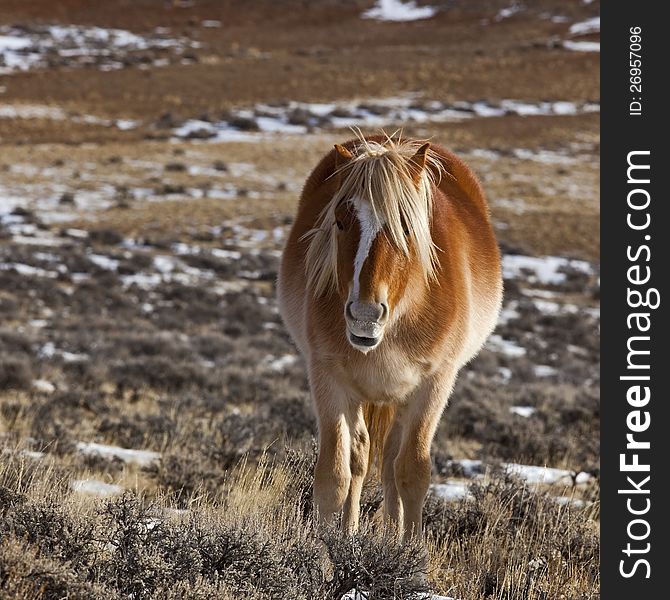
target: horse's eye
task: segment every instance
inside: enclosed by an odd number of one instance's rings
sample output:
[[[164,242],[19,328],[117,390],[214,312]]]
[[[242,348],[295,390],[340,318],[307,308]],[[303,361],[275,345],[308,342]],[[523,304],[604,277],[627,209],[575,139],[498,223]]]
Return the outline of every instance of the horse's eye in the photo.
[[[403,231],[405,236],[409,236],[409,227],[408,229],[407,225],[403,224]]]
[[[342,231],[344,228],[343,224],[340,220],[336,220],[336,224],[339,230]]]

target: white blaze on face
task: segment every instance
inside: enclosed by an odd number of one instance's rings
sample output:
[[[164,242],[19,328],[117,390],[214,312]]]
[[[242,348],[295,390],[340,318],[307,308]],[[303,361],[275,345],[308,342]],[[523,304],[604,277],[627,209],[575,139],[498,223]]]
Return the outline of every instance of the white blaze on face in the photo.
[[[376,216],[370,203],[357,199],[354,203],[359,223],[360,233],[360,239],[354,263],[353,288],[352,299],[358,299],[360,288],[360,277],[363,266],[368,256],[373,243],[377,235],[382,229],[384,224],[379,215]]]

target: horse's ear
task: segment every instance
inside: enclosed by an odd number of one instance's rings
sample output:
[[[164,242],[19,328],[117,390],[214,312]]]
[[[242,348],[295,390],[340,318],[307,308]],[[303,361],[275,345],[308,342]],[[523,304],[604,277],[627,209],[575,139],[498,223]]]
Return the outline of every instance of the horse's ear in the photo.
[[[420,147],[417,151],[410,159],[410,171],[413,181],[418,184],[426,163],[427,153],[430,148],[430,143],[427,142]]]
[[[337,144],[334,145],[335,151],[335,166],[337,170],[353,158],[353,154],[347,149],[341,145]]]
[[[353,159],[353,154],[348,149],[338,144],[334,144],[335,152],[335,162],[334,179],[338,188],[340,187],[342,179],[341,169]]]

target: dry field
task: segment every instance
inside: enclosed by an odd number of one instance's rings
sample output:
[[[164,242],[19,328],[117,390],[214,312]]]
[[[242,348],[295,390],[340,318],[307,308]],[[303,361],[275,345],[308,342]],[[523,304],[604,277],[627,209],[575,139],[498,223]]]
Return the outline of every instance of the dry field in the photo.
[[[394,23],[361,17],[374,1],[117,0],[105,3],[4,0],[0,5],[0,598],[145,598],[374,599],[447,597],[462,600],[583,600],[599,598],[599,104],[598,2],[421,0],[437,12],[429,19]],[[399,546],[379,522],[380,490],[372,479],[364,492],[364,529],[352,538],[313,527],[310,498],[315,428],[304,368],[278,316],[274,290],[279,257],[303,181],[325,151],[351,136],[351,124],[373,133],[381,127],[440,142],[463,155],[485,185],[504,258],[505,304],[498,328],[477,359],[463,370],[433,446],[433,484],[425,509],[427,549]]]

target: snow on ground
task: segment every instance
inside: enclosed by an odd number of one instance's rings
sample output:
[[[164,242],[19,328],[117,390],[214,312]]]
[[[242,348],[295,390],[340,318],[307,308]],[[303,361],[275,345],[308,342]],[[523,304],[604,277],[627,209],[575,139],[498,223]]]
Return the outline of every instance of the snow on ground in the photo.
[[[488,348],[495,352],[499,352],[513,358],[517,358],[525,355],[527,350],[512,341],[503,339],[500,335],[494,334],[488,338],[486,344]]]
[[[523,5],[515,2],[511,6],[501,9],[494,18],[494,21],[499,22],[503,20],[511,17],[520,12],[524,9]]]
[[[70,485],[71,489],[76,492],[94,496],[106,497],[120,494],[124,491],[122,487],[114,484],[110,484],[94,479],[83,479],[81,480],[73,480]]]
[[[456,501],[470,496],[469,485],[466,481],[449,481],[445,483],[435,484],[430,485],[430,492],[435,495],[447,501]]]
[[[58,120],[66,120],[67,114],[63,109],[46,105],[22,104],[15,105],[9,104],[0,105],[0,119],[35,119]]]
[[[241,197],[255,198],[264,193],[273,193],[284,180],[275,174],[257,171],[253,164],[238,162],[227,163],[222,167],[212,166],[211,156],[189,151],[189,164],[177,163],[183,169],[174,174],[168,169],[169,163],[133,160],[124,161],[128,169],[122,172],[110,171],[93,162],[74,162],[56,166],[40,166],[28,163],[14,163],[5,168],[6,176],[0,180],[0,227],[14,235],[35,236],[39,235],[50,236],[48,232],[39,228],[39,223],[58,223],[84,216],[85,212],[103,210],[116,206],[142,202],[161,202],[178,198],[234,200]],[[50,107],[30,107],[29,112],[19,114],[38,117],[49,115],[56,117],[71,118],[66,112],[56,113],[44,111]],[[15,107],[0,107],[0,120],[4,114],[10,117]],[[119,121],[106,121],[105,125],[114,126]],[[39,217],[38,222],[32,222],[34,216]],[[138,181],[145,185],[132,185]],[[186,174],[188,181],[182,181]]]
[[[572,506],[576,508],[581,508],[585,507],[588,503],[581,499],[568,496],[557,496],[552,499],[558,504],[563,505]]]
[[[510,406],[510,412],[519,416],[526,418],[530,417],[536,412],[536,408],[531,406]]]
[[[534,257],[523,255],[514,255],[508,254],[503,256],[502,262],[504,279],[518,279],[523,278],[524,271],[529,274],[528,279],[529,283],[538,283],[548,285],[557,285],[565,282],[567,277],[563,270],[572,269],[585,273],[593,273],[592,265],[585,261],[554,256]]]
[[[507,303],[502,309],[499,316],[498,324],[504,324],[513,319],[519,318],[521,314],[518,310],[518,301],[512,300]]]
[[[123,462],[136,464],[142,467],[148,466],[160,460],[160,453],[153,451],[128,449],[115,446],[107,445],[91,442],[78,442],[76,445],[78,451],[85,455],[99,456],[107,458],[116,458],[122,460]]]
[[[287,367],[293,365],[298,361],[298,357],[290,354],[286,354],[278,358],[273,357],[275,356],[269,355],[266,358],[266,363],[269,369],[280,372],[284,371]]]
[[[536,377],[550,377],[555,375],[559,372],[557,369],[548,365],[534,365],[533,369]]]
[[[588,482],[593,477],[589,474],[584,472],[578,473],[561,469],[512,463],[503,463],[503,467],[510,473],[518,476],[526,482],[530,484],[556,484],[560,483],[569,484],[573,483],[580,484]]]
[[[495,198],[493,202],[496,208],[503,208],[512,212],[516,214],[521,214],[525,213],[534,208],[527,203],[523,200],[519,199]]]
[[[598,16],[581,22],[575,23],[569,27],[569,34],[574,37],[597,34],[600,33],[600,17]],[[600,52],[600,42],[596,41],[582,40],[576,40],[572,39],[562,41],[562,46],[566,49],[573,51],[584,52]]]
[[[50,394],[56,391],[56,388],[54,384],[47,380],[41,379],[37,379],[32,382],[33,389],[39,392]]]
[[[18,450],[18,454],[23,457],[28,458],[32,460],[40,460],[45,457],[45,452],[35,451],[26,449]],[[0,456],[6,455],[8,456],[14,454],[16,451],[9,448],[2,448],[0,451]]]
[[[517,159],[549,164],[569,165],[579,163],[589,159],[593,152],[592,148],[588,149],[589,151],[585,153],[586,148],[577,144],[571,144],[569,148],[557,151],[544,149],[514,148],[510,150],[511,154]],[[488,149],[477,148],[470,151],[468,154],[473,157],[490,161],[496,161],[503,158],[503,154],[494,150]],[[577,106],[573,105],[569,108],[567,107],[563,109],[568,111]]]
[[[580,41],[567,40],[562,43],[564,48],[574,51],[587,52],[600,52],[600,42]]]
[[[570,26],[569,33],[573,35],[583,35],[600,32],[600,17],[598,16],[587,20],[582,22],[575,23]]]
[[[101,268],[114,271],[118,268],[120,261],[101,254],[94,254],[92,253],[87,255],[89,260]]]
[[[75,67],[93,66],[106,71],[120,69],[132,63],[131,56],[137,52],[153,52],[155,55],[151,61],[154,66],[168,63],[165,58],[171,53],[179,55],[188,47],[197,47],[199,44],[183,39],[175,39],[168,37],[165,33],[144,37],[125,30],[75,25],[39,25],[37,26],[0,26],[0,75],[55,66]]]
[[[40,460],[45,457],[45,453],[43,452],[37,451],[33,451],[24,449],[20,451],[21,456],[32,459],[33,460]]]
[[[527,160],[549,164],[573,164],[579,161],[579,159],[573,155],[567,155],[566,153],[546,150],[541,150],[537,151],[520,148],[511,150],[514,156],[522,160]]]
[[[36,277],[55,278],[58,276],[58,272],[54,271],[50,271],[21,263],[11,262],[13,263],[0,263],[0,270],[6,270],[15,271],[21,275],[32,277],[32,276]]]
[[[437,7],[427,6],[417,6],[416,2],[410,1],[403,2],[399,0],[378,0],[373,7],[364,12],[362,17],[366,19],[373,19],[383,21],[388,21],[403,22],[427,19],[433,17],[438,11]]]
[[[216,122],[189,119],[173,130],[173,135],[179,139],[191,139],[221,142],[242,141],[253,141],[276,134],[290,135],[303,134],[315,129],[360,127],[365,128],[375,128],[406,123],[451,122],[474,118],[502,117],[506,115],[533,116],[574,115],[599,111],[599,105],[595,103],[579,104],[567,101],[543,102],[534,103],[507,98],[495,104],[486,101],[445,103],[440,101],[422,101],[413,96],[396,97],[339,103],[316,103],[288,102],[281,105],[257,105],[251,108],[233,111],[228,119]]]
[[[64,361],[68,363],[84,362],[89,359],[88,355],[81,353],[74,353],[56,348],[53,342],[47,342],[38,350],[38,356],[48,359],[59,357]]]
[[[509,473],[513,474],[519,477],[528,484],[564,484],[569,485],[574,484],[578,485],[586,483],[592,480],[592,476],[584,471],[578,473],[562,469],[541,466],[525,465],[514,463],[502,463],[501,467]],[[449,461],[449,465],[454,466],[458,466],[463,472],[466,478],[475,478],[484,475],[487,467],[482,461],[469,459],[457,459]]]

